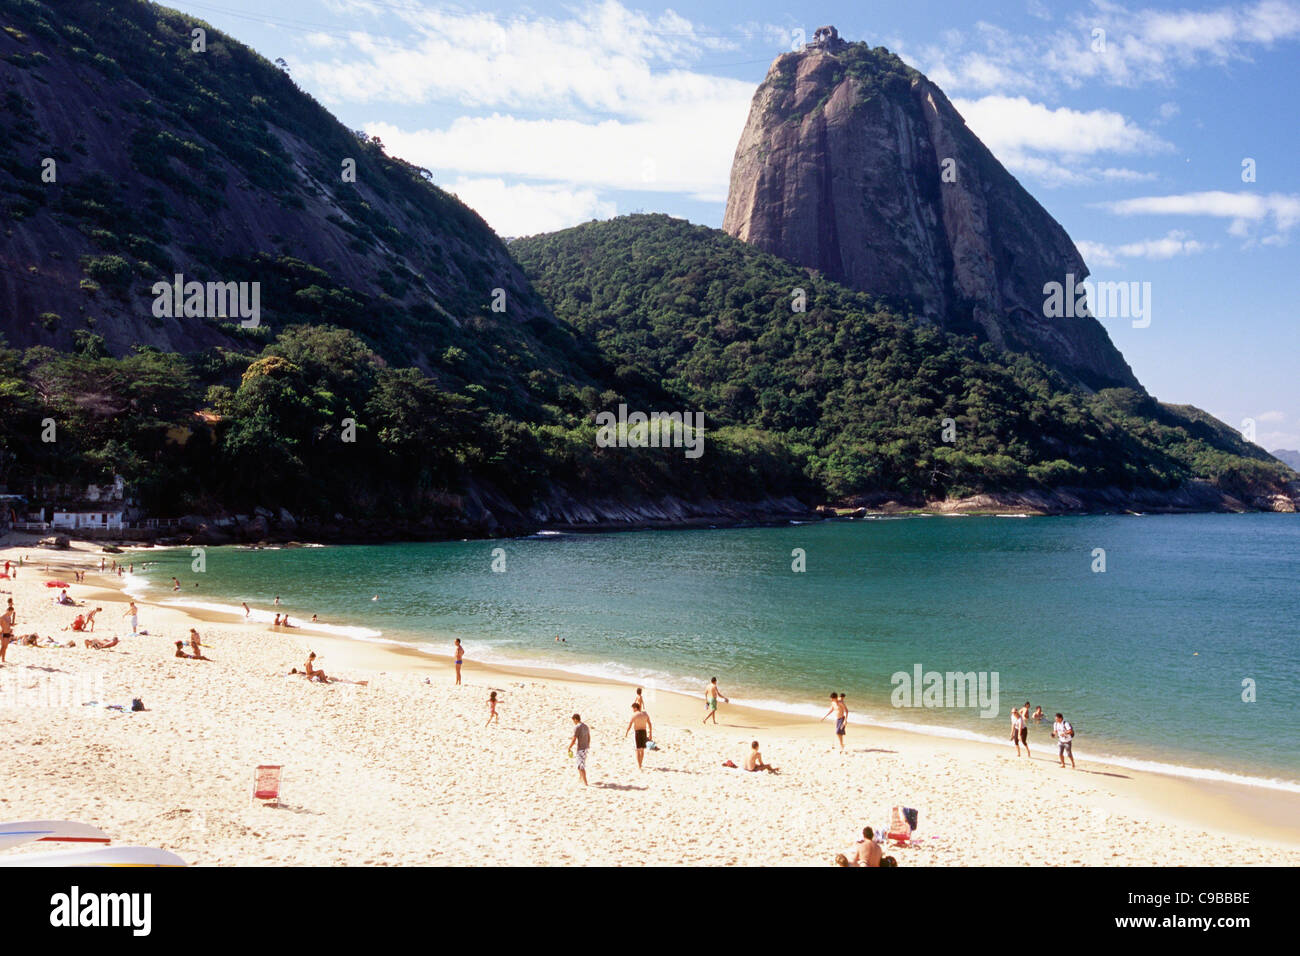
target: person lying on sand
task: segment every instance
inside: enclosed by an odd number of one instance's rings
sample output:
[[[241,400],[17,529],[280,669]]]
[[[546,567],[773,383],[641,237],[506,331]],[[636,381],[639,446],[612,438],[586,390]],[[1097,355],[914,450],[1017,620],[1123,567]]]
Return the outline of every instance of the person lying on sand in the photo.
[[[84,642],[87,648],[96,649],[106,649],[114,647],[119,643],[119,639],[115,636],[109,641],[89,639]]]
[[[764,763],[759,747],[759,741],[753,741],[751,745],[751,753],[746,757],[745,770],[753,772],[765,770],[771,773],[779,773],[779,769],[771,765]]]
[[[211,659],[204,656],[200,653],[186,654],[183,649],[183,642],[179,640],[175,642],[176,651],[174,656],[177,658],[210,661]]]

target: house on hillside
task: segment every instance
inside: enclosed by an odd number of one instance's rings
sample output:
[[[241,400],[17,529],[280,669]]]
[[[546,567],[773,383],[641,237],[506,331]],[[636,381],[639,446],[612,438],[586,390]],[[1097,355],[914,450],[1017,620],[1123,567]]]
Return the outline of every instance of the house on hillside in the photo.
[[[110,485],[87,485],[83,494],[79,499],[59,501],[52,508],[51,527],[62,530],[119,530],[123,528],[127,505],[124,480],[118,475]]]

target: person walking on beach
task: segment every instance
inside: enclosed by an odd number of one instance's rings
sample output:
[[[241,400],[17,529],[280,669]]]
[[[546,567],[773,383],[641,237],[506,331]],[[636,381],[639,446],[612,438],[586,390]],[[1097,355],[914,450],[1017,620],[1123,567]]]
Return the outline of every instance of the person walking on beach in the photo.
[[[485,727],[495,722],[499,723],[499,716],[496,710],[498,703],[496,690],[490,692],[487,704],[490,710],[490,713]]]
[[[1072,739],[1075,732],[1070,722],[1064,718],[1058,711],[1055,715],[1055,721],[1051,736],[1057,740],[1058,748],[1058,755],[1061,767],[1065,767],[1065,757],[1069,755],[1071,769],[1076,769],[1072,751]]]
[[[643,689],[640,687],[636,687],[636,695],[633,703],[636,705],[643,711],[645,710],[645,703],[643,697]]]
[[[645,750],[647,742],[652,740],[653,730],[650,718],[642,709],[639,703],[632,703],[633,714],[625,731],[625,740],[629,732],[635,730],[635,744],[638,769],[642,769]]]
[[[251,613],[250,609],[246,602],[240,602],[244,612],[245,619],[248,619]]]
[[[464,650],[459,638],[456,638],[454,648],[455,678],[455,685],[461,685],[461,674]]]
[[[841,751],[844,751],[847,719],[848,713],[843,694],[831,693],[830,697],[831,703],[830,710],[820,719],[824,720],[833,713],[836,715],[836,724],[835,731]]]
[[[1016,747],[1018,757],[1020,754],[1020,747],[1023,742],[1025,749],[1025,756],[1030,756],[1027,740],[1027,709],[1023,711],[1014,707],[1011,713],[1011,738]]]
[[[569,745],[569,752],[572,756],[576,748],[578,775],[584,786],[588,785],[586,773],[586,762],[590,744],[590,729],[582,721],[579,713],[574,713],[571,718],[575,726],[574,732]]]
[[[7,603],[6,609],[0,617],[0,664],[4,664],[8,645],[14,640],[13,631],[16,620],[16,614],[11,597]]]
[[[102,607],[96,607],[88,613],[85,619],[85,629],[88,631],[93,632],[95,628],[95,616],[102,611]]]
[[[706,706],[707,711],[703,723],[707,723],[712,718],[716,727],[717,725],[716,717],[719,697],[729,703],[729,698],[721,694],[720,690],[717,683],[717,678],[713,677],[705,692]]]
[[[132,636],[137,636],[138,630],[138,609],[134,601],[131,601],[127,610],[124,612],[123,617],[130,617],[131,621],[131,626]]]

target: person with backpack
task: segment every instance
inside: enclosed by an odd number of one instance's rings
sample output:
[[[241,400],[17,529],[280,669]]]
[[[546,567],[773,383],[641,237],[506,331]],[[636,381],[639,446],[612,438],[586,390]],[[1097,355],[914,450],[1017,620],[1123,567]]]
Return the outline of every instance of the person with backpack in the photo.
[[[1052,737],[1056,739],[1058,744],[1058,755],[1061,767],[1065,767],[1065,757],[1069,755],[1071,769],[1075,769],[1075,763],[1072,753],[1072,739],[1075,733],[1071,723],[1065,719],[1059,711],[1055,716],[1055,721],[1052,732]]]

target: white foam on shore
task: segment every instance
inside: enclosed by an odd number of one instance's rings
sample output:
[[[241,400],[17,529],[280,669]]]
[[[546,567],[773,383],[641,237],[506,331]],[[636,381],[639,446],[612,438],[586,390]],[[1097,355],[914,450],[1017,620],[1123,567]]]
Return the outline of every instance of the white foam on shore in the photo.
[[[500,650],[518,642],[497,640],[490,644],[479,643],[476,635],[446,634],[447,646],[457,636],[476,645],[472,659],[505,668],[524,667],[622,683],[693,697],[699,695],[708,678],[686,678],[666,672],[608,661],[565,661],[552,657],[530,656]],[[1225,783],[1300,794],[1300,782],[1255,776],[1195,766],[1165,763],[1139,758],[1081,751],[1075,759],[1084,758],[1123,768],[1209,782]],[[367,627],[317,623],[295,625],[293,629],[400,647],[437,657],[450,659],[451,655],[442,644],[385,637],[382,631]],[[859,712],[852,712],[851,724],[996,745],[1008,745],[1006,738],[938,724],[879,719]],[[770,712],[816,719],[825,712],[817,705],[762,698],[750,699],[732,697],[732,703]],[[159,604],[225,613],[243,619],[242,606],[182,600],[162,600]],[[125,593],[138,600],[143,598],[149,581],[137,574],[125,574]],[[271,625],[274,612],[252,610],[249,620]],[[1040,748],[1054,755],[1056,742],[1043,737]]]

